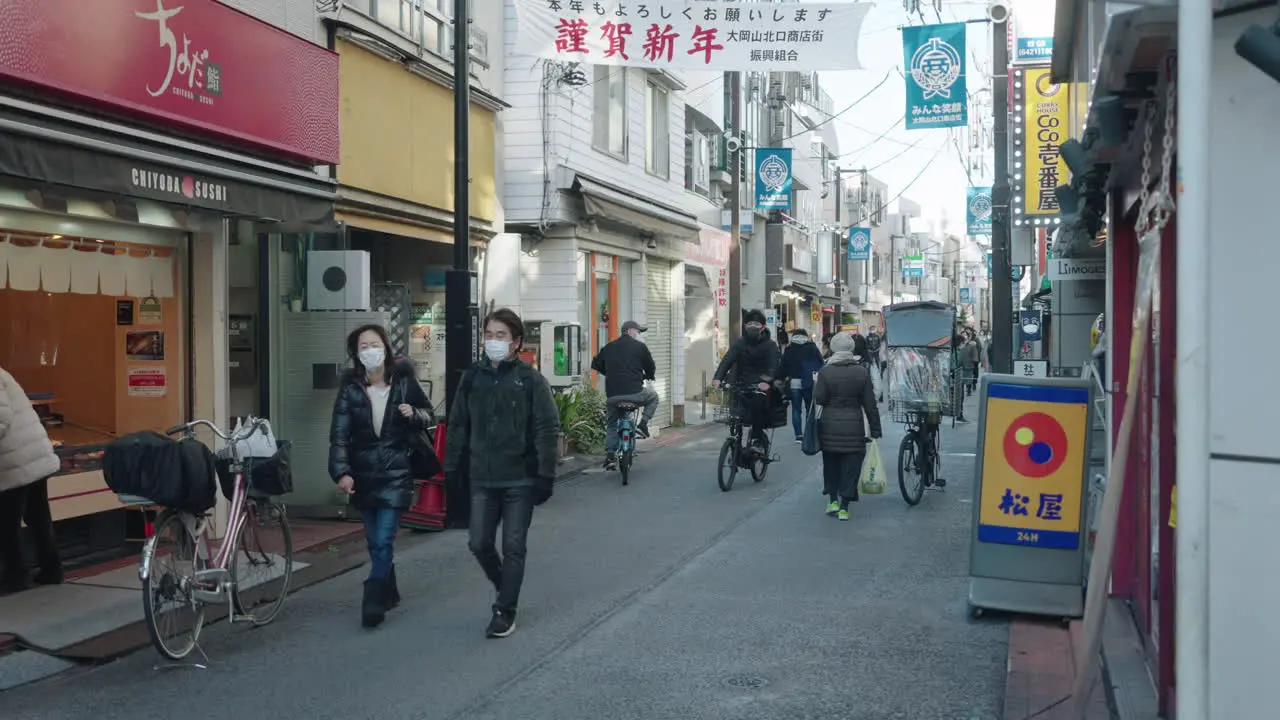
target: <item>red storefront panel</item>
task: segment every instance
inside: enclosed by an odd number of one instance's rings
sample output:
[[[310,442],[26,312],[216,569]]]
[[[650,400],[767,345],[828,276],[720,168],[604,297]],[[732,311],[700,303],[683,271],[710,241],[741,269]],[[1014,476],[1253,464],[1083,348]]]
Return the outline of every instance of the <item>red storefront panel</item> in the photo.
[[[218,137],[311,163],[339,162],[338,108],[339,60],[334,53],[212,0],[5,0],[0,3],[0,79],[55,91],[70,98],[154,122]]]

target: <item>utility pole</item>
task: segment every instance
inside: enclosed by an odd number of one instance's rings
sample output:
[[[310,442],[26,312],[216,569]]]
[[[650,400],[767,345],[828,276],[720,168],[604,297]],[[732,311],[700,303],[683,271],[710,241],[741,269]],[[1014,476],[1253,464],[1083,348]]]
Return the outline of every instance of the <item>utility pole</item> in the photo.
[[[729,170],[731,176],[729,206],[730,212],[729,279],[728,297],[729,305],[729,343],[735,342],[742,335],[742,289],[741,254],[741,186],[740,179],[742,170],[741,115],[741,72],[725,72],[725,82],[729,84],[731,92],[731,102],[729,126],[729,136],[737,149],[728,152]]]
[[[846,255],[849,234],[846,228],[841,226],[843,199],[843,187],[842,183],[843,169],[835,167],[835,187],[836,193],[835,224],[837,229],[835,255],[834,281],[836,298],[834,331],[838,331],[843,323],[842,267],[847,264]]]
[[[455,148],[453,239],[453,268],[446,273],[446,379],[446,412],[451,412],[459,381],[463,372],[473,361],[478,342],[474,317],[477,306],[475,274],[470,267],[469,198],[469,113],[470,109],[469,0],[454,0],[454,144]],[[446,477],[447,523],[450,527],[467,528],[470,515],[470,489],[464,473],[456,473],[454,477]]]
[[[1008,127],[1009,117],[1008,80],[1009,64],[1008,41],[1008,22],[995,24],[993,34],[993,61],[992,76],[994,135],[994,158],[992,203],[991,324],[991,365],[993,373],[1012,373],[1013,287],[1011,278],[1010,248],[1012,216],[1008,153],[1009,148]]]

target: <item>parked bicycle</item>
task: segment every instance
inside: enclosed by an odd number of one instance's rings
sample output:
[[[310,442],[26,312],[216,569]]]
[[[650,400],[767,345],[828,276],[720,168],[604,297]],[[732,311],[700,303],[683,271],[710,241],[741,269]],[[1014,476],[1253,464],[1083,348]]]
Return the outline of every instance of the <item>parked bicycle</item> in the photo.
[[[166,435],[193,438],[196,428],[207,427],[227,444],[217,455],[234,477],[226,533],[218,544],[209,535],[210,513],[195,514],[170,508],[163,510],[155,521],[155,532],[144,546],[139,571],[142,587],[146,625],[154,648],[168,659],[181,660],[197,647],[207,604],[228,603],[230,622],[248,622],[257,627],[276,619],[289,587],[293,566],[292,538],[284,506],[254,487],[250,479],[255,459],[240,457],[239,445],[267,427],[264,419],[249,418],[236,430],[228,434],[209,421],[198,420],[168,429]],[[175,605],[172,613],[162,612],[166,602]]]
[[[953,415],[962,407],[963,390],[954,373],[954,350],[952,343],[955,321],[955,307],[943,303],[927,301],[894,304],[885,310],[885,340],[889,365],[888,383],[889,409],[892,420],[908,426],[898,451],[898,477],[900,491],[905,502],[912,507],[920,502],[927,488],[944,489],[947,481],[938,476],[941,471],[940,438],[941,417]]]
[[[777,459],[771,455],[773,428],[767,427],[762,445],[747,438],[744,430],[749,430],[747,413],[748,399],[758,397],[766,400],[769,394],[754,384],[735,384],[724,386],[729,401],[716,407],[714,421],[728,425],[729,435],[722,446],[718,459],[717,480],[722,493],[731,491],[739,468],[749,470],[755,482],[761,482],[765,479],[770,465]]]
[[[933,487],[940,489],[945,488],[947,482],[938,476],[941,470],[940,441],[940,410],[911,411],[895,406],[892,411],[894,421],[906,424],[907,430],[898,450],[898,473],[899,487],[904,501],[913,506],[920,502],[926,489]]]
[[[627,401],[621,401],[614,405],[618,412],[618,416],[614,427],[618,440],[616,468],[620,471],[623,486],[629,485],[629,475],[635,456],[638,420],[643,406]]]

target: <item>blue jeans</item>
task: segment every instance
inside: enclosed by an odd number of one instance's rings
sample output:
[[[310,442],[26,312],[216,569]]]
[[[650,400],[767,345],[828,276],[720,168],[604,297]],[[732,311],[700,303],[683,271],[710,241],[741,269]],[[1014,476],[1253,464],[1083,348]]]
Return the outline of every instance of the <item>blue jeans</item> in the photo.
[[[394,508],[365,508],[363,512],[363,521],[371,565],[368,579],[385,580],[389,578],[394,563],[394,541],[400,522],[402,510]]]
[[[617,429],[617,421],[623,413],[616,408],[616,404],[622,402],[629,402],[643,406],[642,415],[642,420],[646,422],[651,421],[657,411],[660,400],[659,395],[653,390],[649,388],[643,388],[640,392],[629,395],[617,395],[607,400],[606,452],[610,454],[617,452],[620,443],[620,439]]]
[[[803,434],[803,423],[812,402],[812,389],[798,389],[794,388],[790,390],[792,414],[792,421],[796,437],[801,437]]]

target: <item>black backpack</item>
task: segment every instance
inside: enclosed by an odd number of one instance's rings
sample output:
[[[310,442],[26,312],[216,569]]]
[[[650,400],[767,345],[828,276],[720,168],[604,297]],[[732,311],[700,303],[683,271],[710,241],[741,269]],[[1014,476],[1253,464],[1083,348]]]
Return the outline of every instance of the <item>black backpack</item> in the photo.
[[[150,430],[124,436],[113,441],[105,448],[102,466],[105,480],[109,488],[116,493],[144,498],[164,507],[199,514],[213,507],[216,501],[217,486],[214,455],[204,444],[194,439],[176,440]]]

